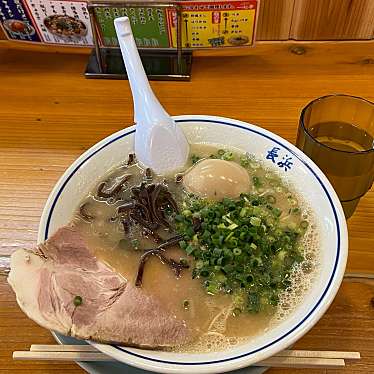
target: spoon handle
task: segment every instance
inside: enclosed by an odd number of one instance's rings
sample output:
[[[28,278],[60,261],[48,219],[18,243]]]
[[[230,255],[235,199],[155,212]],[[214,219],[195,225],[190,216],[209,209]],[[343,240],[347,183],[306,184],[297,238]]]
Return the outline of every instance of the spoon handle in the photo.
[[[169,122],[170,118],[154,94],[150,86],[132,34],[131,25],[128,17],[122,17],[114,19],[114,24],[118,38],[119,43],[126,69],[128,78],[133,95],[134,105],[134,117],[135,123],[145,123],[160,122],[164,121]]]

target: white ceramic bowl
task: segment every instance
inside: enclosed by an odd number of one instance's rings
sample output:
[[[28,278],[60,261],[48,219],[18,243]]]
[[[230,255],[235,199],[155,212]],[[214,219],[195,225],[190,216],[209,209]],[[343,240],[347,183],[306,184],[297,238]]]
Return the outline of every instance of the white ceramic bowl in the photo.
[[[348,243],[346,223],[340,203],[335,192],[325,176],[310,159],[294,146],[277,135],[256,126],[227,118],[195,115],[175,117],[176,122],[180,125],[191,143],[205,143],[237,148],[251,153],[264,162],[265,166],[284,174],[303,196],[309,205],[314,208],[320,235],[321,270],[304,300],[288,318],[274,328],[267,331],[245,344],[222,352],[198,354],[182,354],[138,349],[92,343],[96,348],[118,360],[137,367],[152,371],[166,373],[216,373],[230,371],[256,363],[288,347],[306,333],[322,316],[332,301],[340,285],[346,265]],[[69,222],[80,201],[105,173],[108,169],[124,160],[133,149],[135,127],[131,127],[113,134],[95,145],[78,158],[67,170],[57,183],[49,197],[42,215],[38,238],[39,242],[45,241],[55,230]],[[292,163],[288,167],[278,163],[287,160]],[[272,149],[275,153],[273,158],[267,156]]]

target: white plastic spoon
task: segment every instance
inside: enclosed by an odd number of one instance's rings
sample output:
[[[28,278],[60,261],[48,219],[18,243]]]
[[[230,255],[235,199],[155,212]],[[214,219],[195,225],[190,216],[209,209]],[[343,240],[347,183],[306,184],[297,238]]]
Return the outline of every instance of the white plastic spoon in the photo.
[[[115,27],[133,97],[134,105],[134,119],[136,124],[135,143],[135,151],[138,161],[154,170],[157,174],[164,174],[181,168],[186,164],[189,152],[189,144],[182,130],[166,112],[154,94],[150,86],[141,61],[133,36],[130,23],[128,17],[121,17],[114,20]]]

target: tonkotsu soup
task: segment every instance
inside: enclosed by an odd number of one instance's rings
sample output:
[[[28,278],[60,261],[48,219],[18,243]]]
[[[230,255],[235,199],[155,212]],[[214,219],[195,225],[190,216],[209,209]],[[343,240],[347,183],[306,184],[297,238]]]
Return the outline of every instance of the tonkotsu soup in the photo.
[[[174,347],[173,350],[198,352],[217,351],[239,344],[269,329],[291,313],[304,296],[314,278],[318,266],[317,235],[311,212],[302,199],[288,183],[275,173],[264,168],[260,162],[250,155],[205,145],[193,145],[189,166],[175,175],[161,176],[141,167],[133,156],[108,172],[78,207],[72,225],[79,227],[96,256],[129,281],[156,297],[173,316],[184,321],[193,334],[194,340],[188,346]]]

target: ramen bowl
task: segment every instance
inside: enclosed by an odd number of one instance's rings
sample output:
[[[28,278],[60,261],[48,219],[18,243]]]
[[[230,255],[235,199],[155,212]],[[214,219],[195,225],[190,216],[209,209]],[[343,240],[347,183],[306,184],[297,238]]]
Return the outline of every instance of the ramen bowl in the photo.
[[[303,300],[287,318],[244,343],[224,351],[207,353],[180,353],[133,348],[89,342],[99,350],[119,361],[146,370],[163,373],[218,373],[234,370],[254,364],[269,357],[290,346],[307,332],[323,315],[334,298],[342,280],[346,264],[348,244],[346,224],[343,211],[337,196],[326,177],[312,161],[292,144],[271,132],[250,124],[227,118],[197,115],[173,117],[182,129],[191,143],[212,144],[244,151],[254,155],[266,167],[277,172],[294,187],[306,203],[314,212],[315,222],[319,235],[319,262],[318,273]],[[44,241],[60,227],[68,223],[79,203],[109,169],[123,161],[133,149],[136,127],[132,126],[109,136],[89,149],[72,164],[57,183],[49,197],[41,218],[38,237],[39,242]]]

